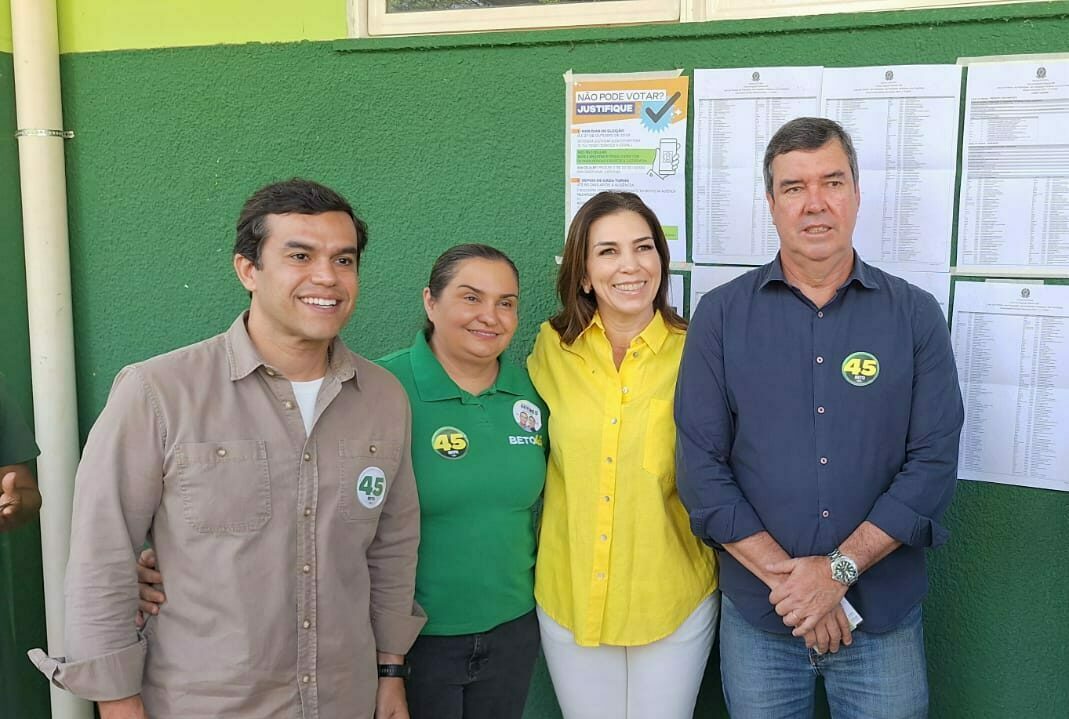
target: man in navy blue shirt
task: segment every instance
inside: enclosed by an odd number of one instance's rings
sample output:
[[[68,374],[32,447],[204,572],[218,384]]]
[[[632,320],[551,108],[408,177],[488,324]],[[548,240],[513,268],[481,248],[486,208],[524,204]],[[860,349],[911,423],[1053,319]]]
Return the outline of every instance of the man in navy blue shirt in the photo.
[[[721,570],[721,660],[725,697],[733,719],[812,717],[817,675],[823,676],[833,718],[902,719],[927,716],[928,697],[920,606],[927,589],[924,549],[942,544],[949,534],[940,522],[953,494],[963,411],[948,327],[933,296],[862,262],[853,250],[852,237],[860,200],[856,154],[849,136],[835,121],[801,117],[788,123],[771,139],[763,161],[767,201],[781,241],[776,259],[705,295],[694,313],[680,371],[675,408],[679,442],[677,482],[695,534],[717,549]],[[862,619],[858,627],[843,610],[852,607]]]

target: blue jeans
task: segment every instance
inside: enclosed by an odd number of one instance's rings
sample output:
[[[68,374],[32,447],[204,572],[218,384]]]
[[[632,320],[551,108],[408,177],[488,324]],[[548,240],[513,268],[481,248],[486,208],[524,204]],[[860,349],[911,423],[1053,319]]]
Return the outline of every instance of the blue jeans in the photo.
[[[899,625],[887,633],[873,634],[862,631],[853,632],[853,645],[843,647],[835,654],[818,654],[806,647],[803,639],[763,631],[751,626],[724,594],[722,598],[720,637],[722,681],[726,703],[732,719],[809,719],[813,716],[817,676],[823,677],[832,719],[925,719],[928,714],[928,691],[920,604],[911,610]]]

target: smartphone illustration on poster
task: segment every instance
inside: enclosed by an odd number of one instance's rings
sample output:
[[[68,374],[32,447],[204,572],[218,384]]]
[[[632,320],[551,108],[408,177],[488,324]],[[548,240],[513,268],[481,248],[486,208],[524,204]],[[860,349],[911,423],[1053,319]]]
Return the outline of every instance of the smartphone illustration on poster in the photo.
[[[671,175],[676,173],[678,166],[678,161],[679,141],[673,138],[665,138],[660,140],[657,173],[662,176]]]

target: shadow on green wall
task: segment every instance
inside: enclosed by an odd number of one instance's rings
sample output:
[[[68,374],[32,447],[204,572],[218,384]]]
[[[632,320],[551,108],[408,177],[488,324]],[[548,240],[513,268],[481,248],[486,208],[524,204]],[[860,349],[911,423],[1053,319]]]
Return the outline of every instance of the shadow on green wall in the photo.
[[[35,523],[0,536],[0,702],[3,706],[0,716],[21,719],[46,719],[49,715],[49,697],[47,684],[24,656],[29,648],[46,645],[39,524]],[[11,54],[0,53],[0,169],[0,258],[0,373],[4,373],[13,396],[29,423],[32,419],[29,349],[17,149],[14,134],[16,126]]]

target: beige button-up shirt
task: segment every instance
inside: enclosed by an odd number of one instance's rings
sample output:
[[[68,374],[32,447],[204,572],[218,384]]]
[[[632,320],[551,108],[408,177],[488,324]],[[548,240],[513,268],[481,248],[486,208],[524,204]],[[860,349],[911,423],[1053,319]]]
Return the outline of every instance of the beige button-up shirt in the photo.
[[[404,390],[392,375],[334,341],[329,366],[316,403],[314,425],[308,437],[289,380],[263,363],[248,336],[243,315],[222,335],[124,369],[116,379],[107,403],[89,436],[77,475],[66,591],[66,658],[51,658],[34,649],[30,657],[55,684],[89,700],[106,700],[141,694],[150,719],[244,718],[369,719],[373,716],[377,684],[376,651],[405,654],[425,621],[413,598],[419,528],[418,501],[410,461],[410,409]],[[168,602],[139,635],[133,627],[138,597],[134,558],[147,536],[155,545]]]

